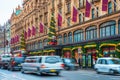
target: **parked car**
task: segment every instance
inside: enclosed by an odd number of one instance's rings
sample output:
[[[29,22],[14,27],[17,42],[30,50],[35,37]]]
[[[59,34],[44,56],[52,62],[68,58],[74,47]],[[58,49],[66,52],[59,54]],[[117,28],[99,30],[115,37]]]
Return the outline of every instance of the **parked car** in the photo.
[[[120,73],[120,59],[116,58],[108,58],[104,57],[106,58],[98,58],[98,59],[94,67],[97,73],[103,72],[113,74]]]
[[[10,60],[8,67],[8,70],[12,70],[10,71],[17,70],[21,70],[22,66],[21,67],[21,63],[23,63],[25,59],[25,57],[12,57]]]
[[[8,64],[10,60],[10,58],[13,56],[10,54],[3,54],[1,55],[0,56],[0,68],[3,69],[7,69],[8,68]]]
[[[80,67],[79,66],[76,61],[75,59],[69,58],[64,58],[62,59],[63,61],[65,66],[64,69],[67,70],[76,70]]]
[[[22,63],[22,67],[21,72],[23,73],[27,72],[40,74],[41,75],[47,73],[56,73],[56,75],[59,75],[61,71],[62,70],[63,70],[64,65],[60,57],[58,56],[30,56],[32,57],[28,57],[26,58],[24,63]]]

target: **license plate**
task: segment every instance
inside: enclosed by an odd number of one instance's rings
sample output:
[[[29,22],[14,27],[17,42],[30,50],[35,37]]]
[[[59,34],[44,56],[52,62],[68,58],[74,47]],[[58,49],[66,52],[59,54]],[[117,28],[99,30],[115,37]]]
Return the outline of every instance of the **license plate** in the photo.
[[[56,72],[56,70],[50,70],[50,72]]]

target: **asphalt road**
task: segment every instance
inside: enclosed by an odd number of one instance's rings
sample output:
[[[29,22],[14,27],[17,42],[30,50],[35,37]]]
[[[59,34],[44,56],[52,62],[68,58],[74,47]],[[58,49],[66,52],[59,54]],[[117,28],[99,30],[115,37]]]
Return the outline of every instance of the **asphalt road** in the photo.
[[[30,74],[23,74],[19,71],[15,71],[11,72],[12,71],[2,70],[0,68],[0,80],[120,80],[120,75],[115,75],[101,74],[96,74],[96,72],[92,70],[85,70],[71,71],[62,71],[60,75],[61,76],[57,76],[53,74],[41,76],[40,75],[32,74],[28,73]]]

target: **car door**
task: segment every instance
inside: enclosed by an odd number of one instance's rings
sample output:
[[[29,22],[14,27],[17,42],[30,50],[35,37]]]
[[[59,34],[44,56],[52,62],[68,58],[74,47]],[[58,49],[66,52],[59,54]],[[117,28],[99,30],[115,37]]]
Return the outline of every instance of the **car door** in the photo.
[[[96,70],[101,71],[102,64],[102,60],[100,58],[95,65],[95,69],[98,69]]]
[[[106,59],[102,59],[101,71],[103,72],[107,72],[107,66],[108,68],[107,60]]]
[[[33,58],[31,58],[31,62],[30,67],[31,71],[36,71],[36,65],[37,61],[35,57]]]
[[[34,62],[32,64],[32,68],[35,72],[39,71],[41,61],[41,57],[36,57],[35,59],[34,57]]]
[[[26,58],[24,63],[22,63],[22,68],[25,70],[29,71],[30,69],[30,65],[31,63],[29,58]]]

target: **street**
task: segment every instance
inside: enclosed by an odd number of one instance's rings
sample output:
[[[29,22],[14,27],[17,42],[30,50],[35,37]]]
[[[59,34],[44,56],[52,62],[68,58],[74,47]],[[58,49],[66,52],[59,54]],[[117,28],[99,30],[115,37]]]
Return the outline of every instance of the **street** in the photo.
[[[59,75],[61,76],[57,76],[53,74],[49,75],[40,76],[35,74],[23,74],[19,71],[13,71],[13,72],[6,70],[1,70],[0,68],[0,80],[120,80],[120,75],[115,75],[101,74],[96,74],[96,72],[92,70],[85,70],[71,71],[61,71],[63,72]]]

